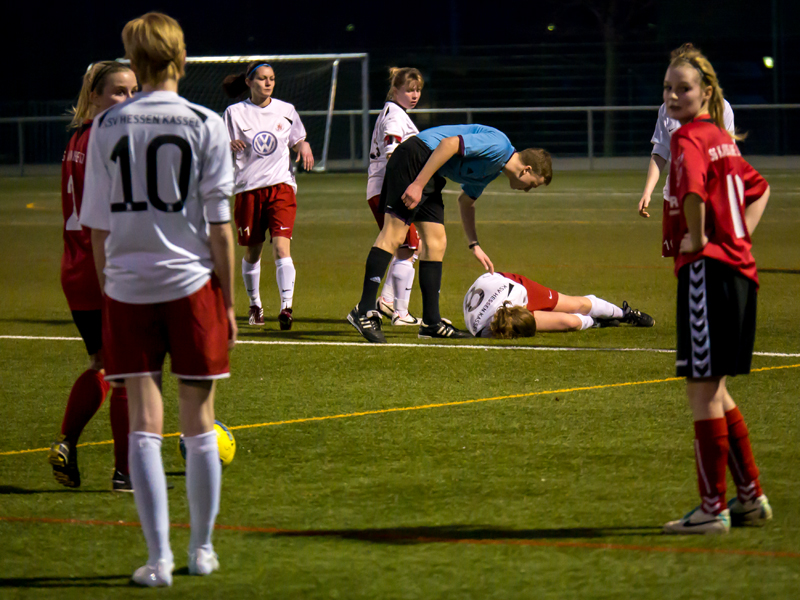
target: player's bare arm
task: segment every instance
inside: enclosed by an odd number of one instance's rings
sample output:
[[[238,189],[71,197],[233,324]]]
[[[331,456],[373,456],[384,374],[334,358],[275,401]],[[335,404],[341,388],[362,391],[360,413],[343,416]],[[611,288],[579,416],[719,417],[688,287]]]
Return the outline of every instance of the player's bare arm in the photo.
[[[104,292],[105,277],[104,276],[104,269],[106,260],[105,251],[105,242],[110,232],[98,229],[91,229],[91,234],[92,252],[97,273],[98,281],[100,286],[100,290]]]
[[[748,231],[751,236],[759,223],[765,209],[770,196],[770,189],[769,186],[763,195],[757,200],[748,205],[745,209],[745,220]]]
[[[639,215],[648,219],[650,215],[647,211],[651,200],[651,196],[659,180],[662,171],[667,162],[666,159],[657,154],[651,154],[644,190],[638,206]]]
[[[488,271],[493,274],[494,270],[492,262],[482,249],[479,243],[476,231],[475,212],[475,200],[463,192],[458,197],[460,214],[462,223],[468,242],[468,246],[476,258],[484,267]]]
[[[234,153],[243,152],[247,147],[247,143],[242,140],[234,140],[230,142],[231,149]]]
[[[412,209],[420,202],[423,188],[440,168],[451,158],[458,152],[460,144],[458,136],[453,136],[441,140],[412,184],[409,185],[402,197],[403,202],[408,208]]]
[[[687,235],[681,240],[680,249],[680,253],[687,254],[700,251],[709,241],[705,234],[705,225],[706,207],[699,195],[692,193],[688,193],[684,199],[683,205],[688,231]]]
[[[233,234],[229,222],[219,224],[211,224],[209,228],[209,239],[212,259],[214,266],[214,270],[220,282],[224,305],[227,313],[229,333],[229,349],[232,349],[236,341],[238,333],[234,309],[233,275],[234,253],[234,247]]]
[[[304,140],[302,140],[296,143],[292,148],[297,154],[296,162],[301,163],[304,170],[309,171],[314,167],[314,158],[309,143]]]

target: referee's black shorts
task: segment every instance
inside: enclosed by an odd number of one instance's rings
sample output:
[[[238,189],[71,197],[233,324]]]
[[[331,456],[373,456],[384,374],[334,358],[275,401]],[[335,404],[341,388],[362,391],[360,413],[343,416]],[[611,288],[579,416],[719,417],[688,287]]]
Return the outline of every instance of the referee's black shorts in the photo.
[[[738,271],[714,259],[702,258],[681,268],[678,274],[677,327],[677,346],[676,369],[678,376],[698,379],[750,373],[756,323],[757,286],[754,281],[744,276]]]
[[[388,161],[380,198],[379,210],[396,217],[408,225],[414,222],[430,222],[444,224],[444,206],[441,192],[447,182],[444,178],[436,173],[423,189],[421,201],[414,209],[408,209],[402,201],[402,196],[408,187],[416,178],[433,152],[426,144],[414,136],[401,143],[392,154]]]

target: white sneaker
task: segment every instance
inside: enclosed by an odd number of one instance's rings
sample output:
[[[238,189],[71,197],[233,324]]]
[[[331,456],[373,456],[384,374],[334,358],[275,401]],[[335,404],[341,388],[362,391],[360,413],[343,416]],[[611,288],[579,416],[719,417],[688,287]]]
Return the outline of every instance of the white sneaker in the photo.
[[[421,319],[413,316],[409,313],[406,313],[406,315],[401,317],[399,314],[395,314],[392,318],[392,326],[419,326],[421,323]]]
[[[160,559],[155,566],[147,564],[137,569],[132,576],[132,581],[139,585],[149,587],[168,587],[172,585],[172,572],[174,568],[173,561],[166,559]]]
[[[735,526],[762,526],[768,521],[772,519],[773,513],[767,497],[763,495],[743,503],[738,498],[734,498],[728,503],[732,524]]]
[[[379,297],[377,304],[377,309],[380,314],[392,320],[394,314],[394,310],[393,303],[388,303],[384,301],[383,297]]]
[[[215,552],[206,550],[202,548],[198,548],[193,552],[189,552],[188,569],[190,575],[208,575],[219,569],[219,563],[218,558]]]
[[[664,525],[663,532],[669,534],[721,534],[728,533],[730,529],[730,514],[727,508],[715,516],[706,512],[699,506],[679,520],[669,522]]]

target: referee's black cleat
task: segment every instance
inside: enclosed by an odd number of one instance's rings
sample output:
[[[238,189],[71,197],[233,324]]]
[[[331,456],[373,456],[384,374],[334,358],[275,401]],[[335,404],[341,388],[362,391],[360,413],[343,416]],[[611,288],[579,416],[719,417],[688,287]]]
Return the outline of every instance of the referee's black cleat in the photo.
[[[368,341],[372,343],[387,343],[381,328],[381,316],[376,310],[368,311],[366,315],[360,315],[358,309],[358,305],[347,315],[347,321]]]
[[[77,462],[77,450],[75,446],[69,442],[63,436],[58,441],[54,442],[51,446],[48,457],[48,461],[52,466],[53,470],[53,474],[57,482],[67,487],[76,488],[80,486],[81,480]]]
[[[636,309],[631,308],[626,301],[623,301],[622,310],[623,308],[623,315],[621,322],[633,325],[637,327],[654,327],[655,321],[651,316]]]
[[[464,339],[473,337],[468,331],[460,330],[454,327],[450,321],[446,319],[442,319],[438,324],[432,325],[427,325],[423,322],[419,329],[418,338],[425,339],[435,338],[454,339]]]

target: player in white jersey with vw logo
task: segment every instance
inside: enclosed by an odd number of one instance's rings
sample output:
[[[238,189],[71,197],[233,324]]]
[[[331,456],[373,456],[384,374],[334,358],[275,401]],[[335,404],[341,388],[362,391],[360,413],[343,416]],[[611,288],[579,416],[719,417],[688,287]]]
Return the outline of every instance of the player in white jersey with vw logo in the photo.
[[[307,141],[305,128],[293,105],[272,97],[275,84],[275,72],[268,63],[256,61],[248,64],[245,72],[224,78],[223,87],[228,97],[237,98],[249,91],[249,98],[228,107],[224,115],[234,159],[235,200],[234,215],[239,245],[247,248],[242,263],[242,275],[250,301],[249,325],[264,325],[264,320],[260,289],[261,255],[268,231],[272,247],[281,302],[278,320],[282,330],[291,329],[293,318],[293,298],[296,272],[290,253],[290,245],[296,214],[296,182],[291,166],[290,149],[294,150],[304,169],[311,170],[314,164],[313,154]]]
[[[421,73],[416,68],[391,68],[390,73],[391,85],[386,102],[374,126],[370,151],[370,161],[368,173],[367,194],[368,203],[374,215],[379,228],[383,228],[384,214],[380,207],[380,195],[386,171],[388,159],[399,144],[420,132],[406,112],[417,105],[424,83]],[[377,305],[378,311],[390,319],[393,325],[419,325],[421,321],[407,312],[415,274],[414,266],[420,241],[415,227],[412,223],[403,243],[397,251],[388,269]]]
[[[125,379],[129,402],[129,468],[139,517],[148,546],[149,560],[133,574],[133,582],[147,586],[171,586],[174,561],[170,545],[166,482],[161,455],[163,411],[161,385],[164,357],[170,353],[172,371],[179,379],[180,422],[186,449],[186,486],[191,522],[188,570],[191,575],[207,575],[220,567],[210,539],[220,501],[221,468],[214,422],[215,380],[229,376],[229,354],[237,335],[233,302],[233,236],[230,225],[229,197],[233,188],[231,154],[223,120],[213,111],[186,101],[177,94],[179,78],[183,75],[186,53],[182,29],[174,19],[159,13],[149,13],[126,24],[121,36],[143,92],[97,116],[90,139],[80,224],[91,229],[92,247],[101,288],[105,294],[103,347],[107,380]]]

